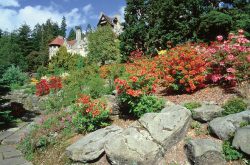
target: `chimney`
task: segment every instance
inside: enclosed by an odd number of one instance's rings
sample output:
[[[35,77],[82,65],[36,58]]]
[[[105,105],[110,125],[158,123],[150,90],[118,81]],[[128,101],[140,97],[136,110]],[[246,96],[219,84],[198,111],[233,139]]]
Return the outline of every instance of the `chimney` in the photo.
[[[115,15],[114,16],[114,20],[116,18],[118,23],[122,22],[121,21],[121,15],[117,14]]]
[[[75,27],[76,31],[76,39],[77,43],[79,41],[81,41],[81,34],[82,36],[81,31],[81,27],[79,26],[77,26]]]

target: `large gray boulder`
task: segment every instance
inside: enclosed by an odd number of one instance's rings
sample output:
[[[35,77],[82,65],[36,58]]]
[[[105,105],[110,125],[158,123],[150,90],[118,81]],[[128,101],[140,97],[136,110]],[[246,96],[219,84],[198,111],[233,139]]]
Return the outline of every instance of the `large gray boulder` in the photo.
[[[130,165],[134,164],[139,165],[158,165],[162,160],[164,156],[164,149],[158,144],[157,144],[147,131],[143,129],[139,126],[137,127],[133,126],[126,129],[120,134],[118,134],[109,140],[105,145],[105,151],[109,160],[111,164],[116,165]]]
[[[224,117],[220,117],[216,118],[209,123],[209,127],[211,131],[221,139],[223,140],[227,140],[236,132],[237,128],[239,128],[241,123],[246,122],[250,122],[250,110],[249,110],[238,113],[229,115]]]
[[[171,111],[164,113],[158,114],[160,113],[149,113],[142,116],[139,120],[139,121],[143,128],[144,128],[149,132],[153,139],[157,141],[157,143],[161,144],[165,150],[167,150],[177,143],[182,139],[183,139],[189,126],[189,124],[191,120],[191,115],[190,111],[189,111],[184,108],[175,111]]]
[[[109,140],[105,145],[105,151],[109,160],[110,160],[111,164],[120,165],[120,164],[125,165],[135,164],[142,165],[160,165],[162,162],[164,165],[164,155],[166,151],[181,140],[182,140],[185,135],[191,119],[191,113],[183,107],[178,110],[174,111],[171,110],[164,113],[148,113],[144,115],[140,118],[138,122],[133,123],[129,128],[125,129],[122,133],[118,134]]]
[[[193,119],[201,122],[206,122],[210,121],[215,118],[221,116],[223,111],[224,111],[224,109],[217,105],[213,104],[202,104],[202,106],[193,110],[192,111],[192,115]]]
[[[222,144],[218,142],[216,142],[210,139],[196,139],[194,140],[190,140],[185,146],[186,153],[188,157],[192,164],[197,165],[221,165],[225,164],[225,161],[223,157],[222,150]]]
[[[239,149],[245,153],[249,155],[250,155],[250,125],[245,127],[244,127],[237,130],[234,137],[232,145],[237,149]]]
[[[20,89],[22,90],[16,90],[12,91],[7,95],[2,98],[7,99],[8,99],[13,103],[18,103],[22,104],[23,108],[26,110],[34,111],[38,111],[42,110],[41,102],[42,102],[48,98],[46,96],[40,97],[33,94],[30,94],[26,93],[24,89]]]
[[[101,129],[98,130],[87,135],[83,137],[78,141],[67,148],[66,149],[66,155],[71,159],[74,161],[81,162],[90,162],[96,160],[101,157],[104,153],[104,145],[106,141],[122,131],[122,128],[121,128],[117,126],[108,126],[108,127]]]

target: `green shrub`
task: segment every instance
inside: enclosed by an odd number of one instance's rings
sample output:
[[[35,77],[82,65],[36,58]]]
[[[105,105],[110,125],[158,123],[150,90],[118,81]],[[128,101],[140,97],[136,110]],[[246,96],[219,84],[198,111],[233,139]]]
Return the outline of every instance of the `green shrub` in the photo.
[[[224,141],[223,144],[223,152],[225,156],[225,159],[229,161],[241,159],[243,156],[244,155],[232,147],[230,141]]]
[[[84,86],[83,87],[82,93],[89,95],[93,98],[99,98],[105,94],[107,94],[107,86],[105,86],[105,82],[104,79],[103,79],[97,74],[95,75],[91,75],[87,77],[83,81]]]
[[[124,65],[120,64],[113,64],[111,65],[105,65],[100,68],[100,76],[103,78],[108,80],[109,90],[110,91],[116,90],[115,89],[115,87],[114,80],[119,77],[123,77],[121,76],[125,73],[125,69]]]
[[[35,147],[34,142],[34,140],[32,140],[32,136],[30,135],[28,135],[25,139],[24,138],[18,146],[18,149],[24,154],[26,159],[29,160],[33,160],[34,156]]]
[[[30,84],[26,86],[24,90],[24,93],[31,94],[35,94],[36,92],[36,86],[32,84]]]
[[[240,123],[240,127],[244,127],[250,125],[250,121],[245,121]]]
[[[235,98],[228,100],[223,106],[222,108],[226,109],[223,111],[223,115],[226,115],[238,113],[243,111],[247,108],[247,104],[240,98]]]
[[[24,84],[26,81],[27,83],[28,76],[24,73],[23,73],[19,67],[16,67],[12,65],[12,66],[7,69],[3,75],[1,80],[0,81],[2,83],[6,85],[11,86],[11,84],[25,85]]]
[[[105,83],[105,80],[103,79],[98,75],[99,71],[98,72],[98,67],[94,66],[87,66],[83,68],[78,70],[72,70],[63,82],[63,87],[61,91],[57,93],[53,93],[49,95],[49,98],[43,102],[43,107],[49,111],[58,111],[62,109],[60,108],[66,107],[70,105],[75,102],[76,99],[78,98],[80,94],[84,94],[89,95],[93,98],[99,98],[109,92],[108,87]]]
[[[164,106],[164,100],[152,95],[143,95],[140,99],[140,101],[132,106],[131,113],[137,117],[141,117],[142,115],[146,113],[157,112],[161,110]]]
[[[199,107],[201,107],[201,104],[197,102],[188,102],[190,103],[185,103],[184,106],[185,107],[190,110],[193,110]]]
[[[88,51],[89,49],[88,55],[90,62],[96,63],[100,63],[103,65],[107,62],[114,61],[119,62],[121,54],[120,55],[119,44],[120,44],[115,34],[110,26],[107,26],[103,27],[99,27],[94,31],[88,34]]]
[[[0,125],[3,125],[7,123],[11,123],[14,119],[12,115],[10,113],[12,112],[9,110],[2,110],[4,111],[0,111]]]
[[[231,16],[227,14],[217,11],[213,10],[208,13],[205,13],[205,14],[201,16],[201,21],[199,26],[199,30],[198,32],[200,37],[207,40],[207,41],[214,40],[217,38],[215,37],[219,35],[228,36],[226,35],[230,32],[233,21]]]
[[[37,78],[39,79],[43,76],[47,75],[48,73],[48,69],[47,68],[43,66],[39,66],[37,70]]]

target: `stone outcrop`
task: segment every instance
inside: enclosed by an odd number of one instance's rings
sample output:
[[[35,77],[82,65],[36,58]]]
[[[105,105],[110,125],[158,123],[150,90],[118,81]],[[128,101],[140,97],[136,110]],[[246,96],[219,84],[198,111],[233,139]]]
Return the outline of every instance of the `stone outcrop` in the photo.
[[[232,145],[237,149],[239,149],[245,153],[249,155],[250,155],[250,125],[248,126],[246,126],[237,130],[234,137]]]
[[[155,165],[164,164],[163,158],[166,151],[181,140],[185,135],[191,119],[191,113],[186,108],[179,106],[174,107],[176,108],[171,107],[171,111],[166,109],[161,112],[163,113],[148,113],[144,115],[136,122],[132,124],[129,128],[125,129],[122,133],[118,134],[105,143],[105,151],[109,160],[110,160],[111,164],[119,165],[120,164],[140,164],[144,165],[150,164]]]
[[[219,137],[219,138],[223,140],[227,140],[236,132],[237,128],[239,128],[241,123],[246,122],[250,122],[250,110],[249,110],[238,113],[234,114],[233,114],[223,117],[219,117],[214,119],[209,123],[209,127],[213,133]]]
[[[35,95],[31,94],[29,94],[25,93],[25,90],[21,89],[23,90],[18,90],[12,91],[7,95],[2,98],[11,100],[8,102],[13,103],[19,103],[23,106],[22,108],[26,109],[24,110],[36,111],[40,111],[42,107],[40,106],[42,101],[47,98],[45,97],[39,97]]]
[[[202,122],[206,122],[210,121],[215,118],[221,116],[223,111],[224,111],[224,109],[217,105],[213,104],[202,104],[202,106],[193,110],[192,111],[192,118],[195,120]]]
[[[187,110],[184,108],[182,109],[168,112],[164,113],[148,113],[143,116],[139,119],[139,123],[141,124],[142,128],[146,129],[150,134],[154,140],[158,143],[166,150],[170,149],[171,147],[182,139],[183,139],[189,126],[189,123],[191,119],[191,113]]]
[[[66,155],[71,159],[74,161],[81,162],[90,162],[96,160],[101,157],[104,153],[104,145],[106,141],[122,131],[122,130],[120,127],[116,126],[108,126],[108,127],[101,129],[100,129],[85,136],[75,143],[70,146],[66,149]]]
[[[222,144],[209,139],[194,139],[196,140],[191,140],[185,145],[185,149],[188,157],[191,162],[195,165],[222,165],[226,164],[226,163],[223,157],[222,150]]]
[[[159,164],[162,159],[164,155],[164,151],[162,147],[154,141],[154,140],[147,131],[138,126],[139,127],[132,127],[128,128],[121,133],[116,136],[115,136],[108,141],[105,145],[105,151],[110,162],[112,164],[120,165],[121,164],[125,165],[136,164]]]

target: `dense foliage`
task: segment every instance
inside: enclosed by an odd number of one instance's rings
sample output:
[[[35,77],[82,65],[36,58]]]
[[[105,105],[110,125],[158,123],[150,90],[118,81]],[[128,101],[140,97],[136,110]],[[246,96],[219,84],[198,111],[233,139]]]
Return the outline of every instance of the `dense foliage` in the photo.
[[[24,73],[23,73],[19,67],[16,67],[13,65],[7,69],[4,73],[1,79],[0,78],[0,83],[5,84],[3,85],[8,85],[10,86],[14,84],[19,85],[23,85],[27,82],[28,78],[28,76]]]
[[[88,57],[90,61],[90,62],[97,63],[101,63],[102,65],[108,62],[115,61],[119,61],[120,59],[119,42],[115,34],[112,30],[110,26],[105,26],[103,27],[99,27],[94,31],[88,33],[88,52],[89,50]]]
[[[66,30],[66,21],[64,17],[61,24],[61,27],[56,23],[49,19],[44,23],[35,25],[34,29],[32,29],[26,24],[21,25],[18,29],[11,32],[5,32],[1,30],[0,39],[0,45],[1,43],[0,52],[0,78],[3,73],[8,67],[12,65],[19,66],[22,71],[36,72],[37,69],[42,66],[47,66],[49,58],[48,51],[49,46],[48,45],[51,40],[59,35],[65,36]]]
[[[57,70],[66,71],[73,70],[79,68],[81,68],[84,64],[84,58],[81,56],[76,54],[72,54],[67,52],[67,48],[65,46],[61,46],[55,56],[52,57],[49,64],[49,69],[52,73],[56,71]]]

